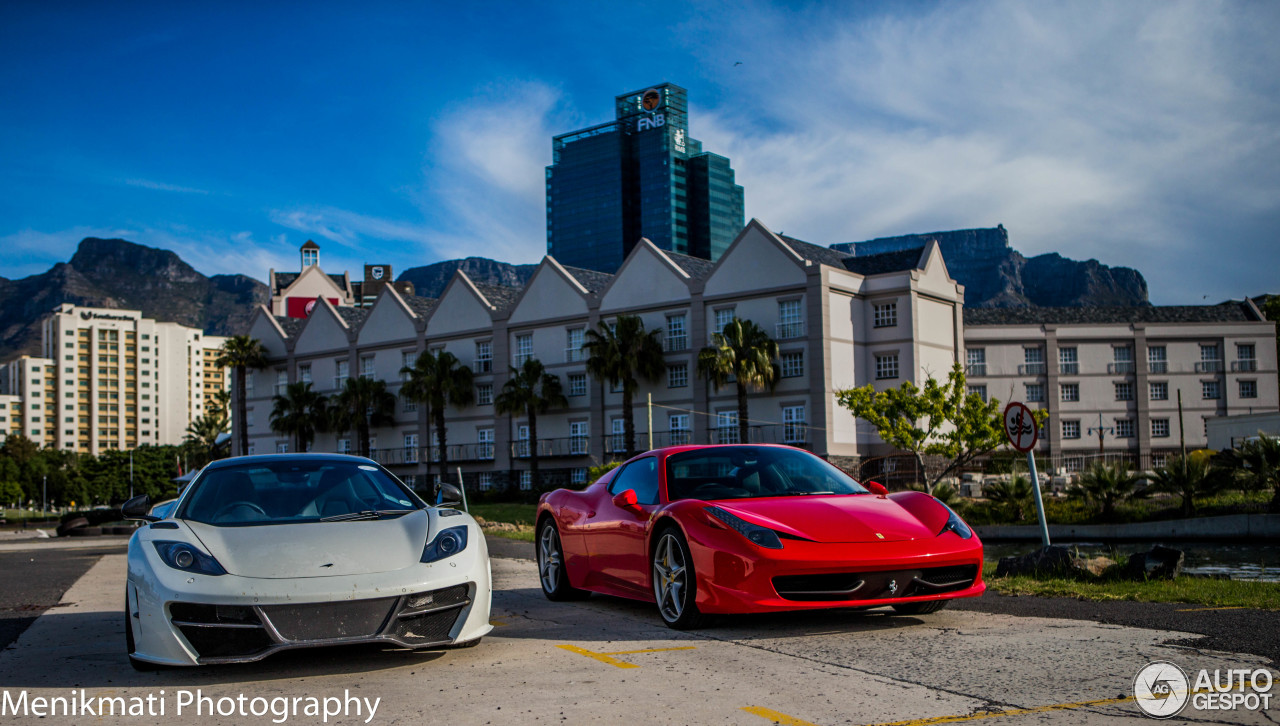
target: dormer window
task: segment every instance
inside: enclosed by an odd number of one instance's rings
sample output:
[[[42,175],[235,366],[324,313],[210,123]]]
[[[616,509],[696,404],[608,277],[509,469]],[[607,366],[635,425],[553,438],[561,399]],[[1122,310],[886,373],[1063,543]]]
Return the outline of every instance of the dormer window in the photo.
[[[304,270],[308,267],[318,265],[319,246],[313,241],[309,240],[300,248],[301,252],[302,266]]]

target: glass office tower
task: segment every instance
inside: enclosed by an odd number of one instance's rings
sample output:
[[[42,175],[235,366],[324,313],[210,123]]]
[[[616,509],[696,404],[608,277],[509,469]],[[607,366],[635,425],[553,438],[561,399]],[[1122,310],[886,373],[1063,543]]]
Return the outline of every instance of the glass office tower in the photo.
[[[686,90],[673,84],[664,84],[615,97],[615,121],[554,137],[553,164],[546,169],[548,253],[564,264],[613,273],[642,236],[662,249],[713,260],[719,258],[744,225],[744,194],[726,157],[702,151],[701,142],[688,137]]]

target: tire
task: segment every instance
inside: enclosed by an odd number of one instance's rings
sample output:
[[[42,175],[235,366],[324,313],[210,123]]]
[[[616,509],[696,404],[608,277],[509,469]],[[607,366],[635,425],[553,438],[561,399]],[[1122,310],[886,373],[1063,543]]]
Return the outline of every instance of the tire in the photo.
[[[682,533],[675,527],[669,527],[659,532],[652,558],[651,574],[655,599],[660,616],[668,627],[678,630],[687,630],[702,627],[706,622],[706,618],[696,607],[696,574],[688,545]]]
[[[67,536],[70,531],[79,528],[86,527],[90,524],[87,519],[83,517],[77,517],[60,524],[56,529],[58,537]]]
[[[589,596],[588,592],[572,587],[569,583],[564,564],[563,548],[554,520],[550,517],[546,517],[539,523],[535,548],[540,581],[544,594],[549,601],[567,601],[584,599]]]
[[[892,606],[894,610],[903,615],[921,615],[930,614],[942,610],[949,604],[950,600],[937,600],[935,601],[921,602],[898,604]]]

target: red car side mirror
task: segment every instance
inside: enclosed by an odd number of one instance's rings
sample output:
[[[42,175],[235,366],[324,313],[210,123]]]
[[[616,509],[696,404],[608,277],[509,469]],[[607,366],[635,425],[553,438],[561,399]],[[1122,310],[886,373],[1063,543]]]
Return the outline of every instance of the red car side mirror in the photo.
[[[888,491],[886,487],[878,482],[874,481],[867,482],[867,488],[874,494],[882,497],[888,494]]]
[[[637,496],[634,490],[628,489],[614,496],[612,500],[615,506],[621,509],[636,513],[640,513],[643,511],[638,502]]]

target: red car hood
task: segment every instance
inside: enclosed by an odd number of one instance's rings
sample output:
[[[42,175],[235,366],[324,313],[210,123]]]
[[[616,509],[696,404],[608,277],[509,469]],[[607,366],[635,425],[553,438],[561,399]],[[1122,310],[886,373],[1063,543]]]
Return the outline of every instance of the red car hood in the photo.
[[[728,500],[712,502],[716,506],[730,511],[748,521],[799,537],[822,543],[857,543],[897,541],[936,537],[938,532],[932,531],[894,500],[874,495],[807,495],[743,500]]]

